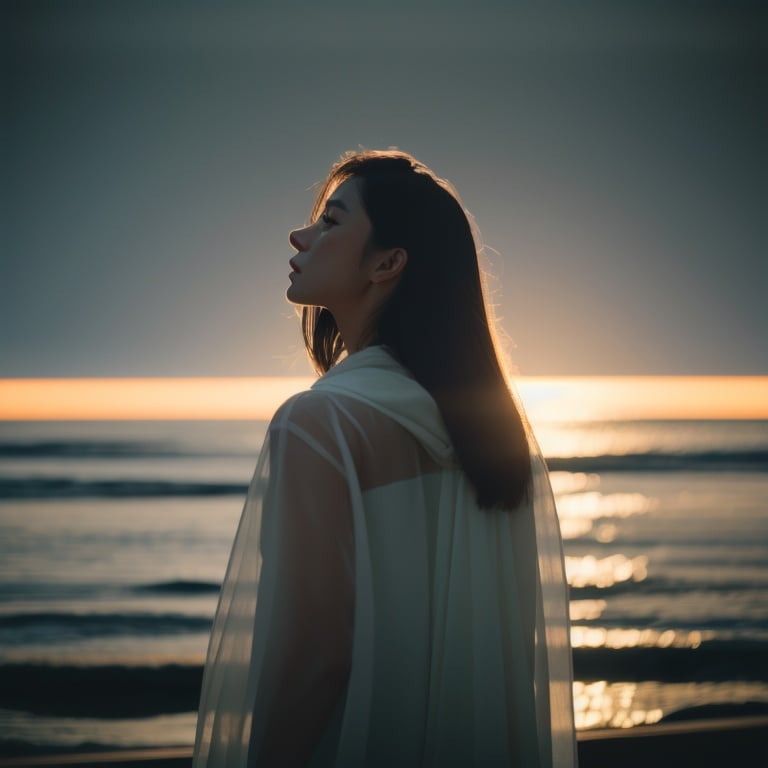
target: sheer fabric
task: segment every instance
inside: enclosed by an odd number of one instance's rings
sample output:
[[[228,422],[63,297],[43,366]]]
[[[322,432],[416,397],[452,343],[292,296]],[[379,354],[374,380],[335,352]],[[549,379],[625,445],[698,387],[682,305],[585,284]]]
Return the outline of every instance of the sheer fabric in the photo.
[[[546,468],[531,437],[535,489],[530,504],[515,510],[490,513],[476,508],[472,488],[458,467],[435,402],[382,347],[371,347],[346,358],[305,392],[287,401],[274,416],[251,483],[222,589],[207,656],[194,755],[194,766],[296,765],[325,766],[574,766],[576,762],[566,588],[559,528]]]

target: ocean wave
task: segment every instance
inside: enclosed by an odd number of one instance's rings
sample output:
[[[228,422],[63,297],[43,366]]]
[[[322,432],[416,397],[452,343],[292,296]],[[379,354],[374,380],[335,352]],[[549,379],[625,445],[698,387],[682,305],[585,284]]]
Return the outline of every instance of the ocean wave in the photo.
[[[212,617],[177,614],[139,613],[76,613],[47,611],[13,613],[0,616],[0,634],[12,634],[16,642],[49,640],[53,643],[59,642],[65,637],[69,639],[76,637],[81,638],[126,636],[130,637],[172,635],[211,631]]]
[[[218,456],[230,456],[251,455],[250,453],[231,450],[194,450],[172,442],[129,440],[99,440],[84,439],[80,440],[4,441],[0,441],[0,458],[54,458],[77,459],[105,459],[190,457],[207,458]]]
[[[39,714],[103,718],[145,717],[162,714],[194,711],[198,706],[203,666],[170,664],[154,666],[107,665],[89,666],[26,663],[0,665],[0,707]],[[652,680],[664,683],[679,682],[768,681],[768,648],[764,642],[736,641],[710,641],[696,648],[578,648],[574,650],[574,679],[582,681],[637,682]]]
[[[147,583],[136,583],[132,584],[99,582],[95,583],[59,583],[45,582],[0,584],[0,605],[0,615],[9,613],[8,606],[19,601],[27,603],[43,600],[48,601],[74,600],[79,601],[101,601],[115,598],[120,599],[137,595],[148,596],[189,596],[216,594],[220,591],[221,582],[177,579]]]
[[[698,617],[675,617],[672,623],[668,617],[660,618],[652,613],[645,613],[640,610],[630,612],[625,610],[621,616],[613,618],[602,615],[595,617],[580,618],[576,621],[572,622],[572,626],[582,626],[586,628],[596,627],[600,629],[611,630],[633,631],[638,627],[658,633],[668,631],[684,635],[692,631],[722,638],[734,636],[741,636],[753,640],[768,641],[768,619],[762,615],[746,617],[741,615],[735,617],[730,615],[720,616],[712,613],[705,618]]]
[[[27,478],[0,478],[0,499],[61,499],[84,498],[137,498],[160,497],[189,497],[239,495],[244,496],[248,488],[246,483],[212,481],[208,482],[166,481],[152,479],[140,480],[115,479],[109,480],[80,480],[64,477],[48,478],[31,477]]]
[[[153,478],[113,478],[81,479],[65,476],[35,476],[22,477],[0,477],[0,499],[42,499],[179,497],[245,495],[247,483],[217,480],[202,481],[160,480]],[[686,453],[652,453],[617,455],[561,457],[551,457],[546,460],[550,470],[586,473],[631,472],[639,473],[693,471],[768,472],[768,450]],[[145,459],[147,454],[136,454]]]
[[[666,648],[631,647],[616,649],[582,647],[573,649],[574,679],[585,681],[605,680],[610,681],[638,682],[650,680],[661,682],[712,682],[737,680],[768,682],[768,645],[762,640],[708,640],[695,648],[670,647]]]
[[[553,471],[589,472],[643,472],[714,471],[757,472],[768,471],[768,450],[734,450],[729,451],[679,452],[672,453],[652,452],[633,454],[610,454],[594,456],[550,457],[546,459],[549,469]]]
[[[638,581],[630,580],[617,582],[605,587],[590,585],[579,587],[571,586],[569,590],[570,599],[581,599],[610,598],[623,594],[647,596],[657,594],[661,597],[680,594],[682,592],[705,589],[709,593],[734,593],[765,592],[767,588],[766,583],[758,583],[749,580],[713,581],[707,581],[705,585],[698,581],[679,578],[669,579],[657,577],[653,577]]]
[[[103,718],[149,717],[154,715],[195,711],[198,707],[202,677],[202,666],[192,665],[130,666],[113,665],[91,666],[32,664],[0,664],[0,708],[25,711],[35,714]]]
[[[189,455],[187,451],[180,451],[177,445],[152,442],[130,441],[69,440],[46,440],[37,442],[21,441],[12,441],[0,442],[0,458],[102,458],[161,457]]]
[[[221,587],[220,583],[213,582],[178,580],[161,582],[149,584],[144,584],[133,586],[130,590],[141,593],[166,594],[182,594],[186,595],[195,594],[203,594],[218,593]]]

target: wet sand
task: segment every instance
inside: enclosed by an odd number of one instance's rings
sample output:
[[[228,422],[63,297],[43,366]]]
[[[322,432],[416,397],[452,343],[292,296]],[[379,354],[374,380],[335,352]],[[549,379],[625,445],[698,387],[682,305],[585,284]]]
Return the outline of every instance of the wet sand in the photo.
[[[668,766],[678,768],[713,768],[728,765],[750,768],[768,768],[768,715],[750,717],[714,719],[642,726],[624,730],[606,729],[585,731],[578,734],[579,768],[664,768]],[[0,768],[69,767],[114,766],[118,768],[188,768],[191,764],[191,748],[187,747],[37,756],[0,759]]]
[[[609,766],[617,768],[663,768],[670,765],[679,768],[722,768],[725,764],[743,768],[768,768],[768,716],[761,715],[753,717],[713,719],[642,726],[629,729],[605,729],[581,732],[578,736],[580,768],[600,768]]]

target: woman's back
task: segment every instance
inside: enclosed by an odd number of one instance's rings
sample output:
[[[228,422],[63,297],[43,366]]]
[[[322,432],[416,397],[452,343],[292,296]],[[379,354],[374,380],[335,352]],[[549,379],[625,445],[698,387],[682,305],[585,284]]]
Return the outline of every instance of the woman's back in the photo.
[[[434,401],[382,348],[373,347],[348,358],[307,392],[285,403],[270,424],[268,459],[259,464],[223,589],[223,606],[217,615],[201,707],[202,741],[208,741],[211,761],[238,763],[249,752],[251,759],[273,748],[275,739],[320,741],[310,765],[539,765],[533,695],[536,568],[531,509],[490,513],[475,507],[472,490],[456,462]],[[318,679],[327,690],[327,670],[340,670],[344,680],[322,723],[299,723],[302,701],[314,695],[305,681]],[[304,637],[313,638],[313,653],[298,662],[289,650]],[[285,712],[286,721],[277,727],[274,712]],[[256,579],[259,600],[248,600]],[[231,675],[236,667],[248,668],[248,675]],[[226,741],[226,754],[216,752]]]
[[[298,564],[313,575],[309,581],[275,578],[273,600],[295,616],[313,614],[316,627],[297,620],[273,622],[272,631],[285,633],[268,644],[276,655],[291,644],[292,633],[322,636],[317,653],[339,662],[347,657],[348,684],[335,705],[311,765],[539,765],[533,686],[536,574],[531,507],[493,513],[476,508],[470,485],[458,467],[434,402],[381,348],[370,348],[344,361],[309,392],[292,399],[277,413],[270,431],[273,472],[266,510],[277,509],[280,546],[263,549],[266,573],[271,560]],[[293,666],[280,683],[283,693],[300,689],[300,681],[322,674]],[[274,667],[282,664],[268,652],[264,663]],[[298,705],[294,699],[281,707],[294,712]],[[334,552],[337,562],[348,563],[345,569],[333,568]],[[331,614],[322,612],[321,606],[334,606]],[[252,742],[253,754],[263,748]],[[299,728],[291,738],[303,738]]]

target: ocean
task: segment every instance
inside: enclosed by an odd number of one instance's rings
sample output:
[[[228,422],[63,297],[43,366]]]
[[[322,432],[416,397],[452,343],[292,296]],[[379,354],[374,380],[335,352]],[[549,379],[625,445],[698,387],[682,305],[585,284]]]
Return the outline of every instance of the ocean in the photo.
[[[266,422],[0,422],[0,755],[112,748],[190,745],[194,741],[195,714],[209,629],[246,489],[266,430]],[[685,718],[768,713],[768,421],[612,421],[540,424],[536,432],[548,461],[560,512],[571,598],[575,709],[577,728],[626,727]]]

